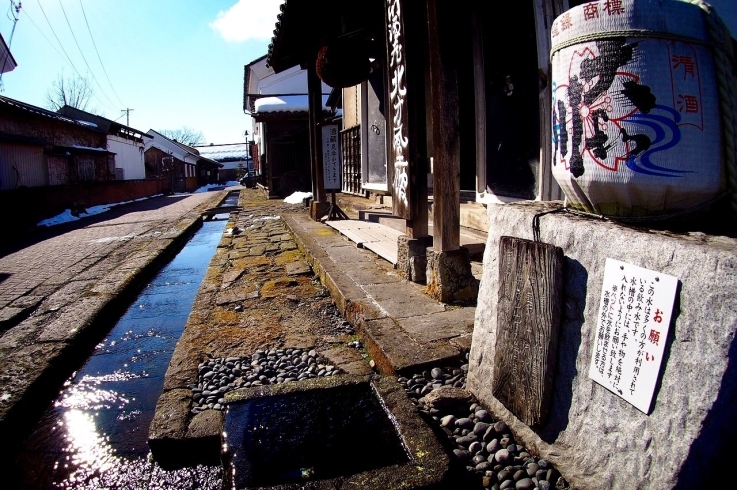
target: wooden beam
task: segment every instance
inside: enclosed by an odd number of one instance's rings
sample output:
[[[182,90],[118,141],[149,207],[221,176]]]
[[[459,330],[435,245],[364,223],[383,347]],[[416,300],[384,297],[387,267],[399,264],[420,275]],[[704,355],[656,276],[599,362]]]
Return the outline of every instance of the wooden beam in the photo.
[[[326,202],[326,195],[324,187],[322,159],[322,148],[321,125],[323,120],[322,101],[322,83],[316,72],[315,57],[314,53],[310,60],[307,71],[308,79],[309,136],[310,144],[311,166],[311,174],[313,198],[315,202],[320,203]]]
[[[427,12],[425,2],[404,1],[402,7],[405,12],[406,74],[407,85],[408,137],[408,153],[412,168],[410,175],[409,198],[412,219],[406,221],[406,235],[412,239],[428,236],[428,192],[427,179],[428,169],[425,98],[425,69],[428,56],[427,33]]]
[[[433,164],[434,193],[433,232],[433,248],[438,251],[452,251],[460,248],[460,151],[458,95],[458,61],[456,40],[458,36],[455,31],[459,23],[458,5],[454,2],[444,2],[440,0],[428,0],[428,20],[430,59],[430,77],[432,96]]]
[[[475,3],[472,6],[472,36],[474,87],[475,94],[476,138],[476,193],[484,193],[486,189],[486,167],[487,163],[486,150],[486,122],[487,112],[486,87],[483,42],[483,31],[481,23],[482,6]]]

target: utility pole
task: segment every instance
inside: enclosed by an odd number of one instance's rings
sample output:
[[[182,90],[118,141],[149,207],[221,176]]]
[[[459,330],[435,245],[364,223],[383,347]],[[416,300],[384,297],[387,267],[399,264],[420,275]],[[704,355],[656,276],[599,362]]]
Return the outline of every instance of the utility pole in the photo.
[[[125,113],[126,115],[126,125],[129,126],[130,126],[129,121],[129,113],[135,109],[129,108],[127,108],[122,110],[121,109],[121,113]]]
[[[12,45],[13,37],[15,31],[16,25],[19,19],[19,16],[22,6],[20,1],[16,6],[15,1],[11,0],[11,8],[9,12],[12,16],[13,25],[9,39],[8,44],[8,51]],[[6,56],[2,66],[0,69],[0,92],[4,92],[4,88],[2,80],[2,75],[4,72],[7,65],[8,61],[12,56],[9,51],[7,56]],[[14,9],[15,13],[12,13]]]

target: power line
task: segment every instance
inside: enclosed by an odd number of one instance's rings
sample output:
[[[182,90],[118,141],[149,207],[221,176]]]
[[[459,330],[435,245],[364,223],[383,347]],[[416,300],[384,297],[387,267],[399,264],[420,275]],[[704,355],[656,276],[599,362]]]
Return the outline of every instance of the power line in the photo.
[[[62,54],[38,26],[29,15],[27,10],[24,10],[23,12],[29,20],[39,32],[63,60],[64,56]]]
[[[67,59],[67,60],[75,71],[79,74],[79,72],[64,48],[48,18],[39,0],[37,0],[37,4],[38,4],[51,30],[59,45]]]
[[[83,16],[94,47],[99,61],[110,87],[121,105],[125,105],[115,90],[109,77],[106,70],[100,55],[90,28],[82,2],[82,0],[80,0],[80,6],[82,10]]]
[[[83,53],[74,33],[73,29],[70,23],[62,3],[61,0],[58,1],[60,5],[67,24],[69,28],[74,40],[77,47],[86,65],[93,80],[97,85],[99,87],[102,94],[110,103],[110,104],[115,105],[115,104],[107,95],[97,80]]]
[[[69,63],[80,78],[84,78],[74,64],[64,48],[48,18],[39,0],[37,0],[37,4],[38,4],[52,32]],[[115,110],[106,105],[104,101],[102,101],[92,90],[92,96],[96,98],[102,105],[107,107],[108,109]]]
[[[29,11],[26,9],[22,10],[28,19],[34,26],[42,36],[57,53],[62,60],[68,62],[76,72],[76,69],[72,63],[67,59],[62,54],[56,46],[45,34],[35,22],[31,16],[30,17]],[[76,73],[81,77],[79,72]]]

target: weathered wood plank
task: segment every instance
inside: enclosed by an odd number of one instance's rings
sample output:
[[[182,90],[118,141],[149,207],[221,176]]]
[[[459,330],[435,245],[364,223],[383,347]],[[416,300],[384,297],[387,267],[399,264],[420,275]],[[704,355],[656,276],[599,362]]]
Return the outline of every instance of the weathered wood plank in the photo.
[[[323,120],[322,83],[316,72],[315,58],[313,54],[309,61],[307,73],[308,85],[308,106],[309,122],[312,190],[315,202],[320,203],[326,203],[326,195],[324,183],[324,177],[322,157],[323,153],[322,144],[322,136],[320,126]]]
[[[499,274],[500,284],[497,317],[497,334],[494,364],[493,395],[522,421],[530,426],[543,425],[547,415],[557,354],[558,331],[560,326],[563,268],[563,253],[560,247],[507,236],[501,237],[499,250],[500,264]]]
[[[392,247],[384,242],[367,242],[363,244],[363,248],[372,251],[392,264],[396,264],[398,259],[398,251],[396,246]]]

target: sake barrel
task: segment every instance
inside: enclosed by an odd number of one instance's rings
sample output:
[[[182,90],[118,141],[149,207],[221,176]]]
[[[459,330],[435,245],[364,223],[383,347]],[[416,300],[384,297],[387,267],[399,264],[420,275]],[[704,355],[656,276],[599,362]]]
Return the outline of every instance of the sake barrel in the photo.
[[[564,192],[570,207],[608,216],[652,216],[687,210],[717,196],[726,185],[721,159],[721,133],[717,85],[709,32],[703,10],[698,5],[676,0],[603,0],[587,3],[571,9],[555,19],[551,27],[553,175]]]

